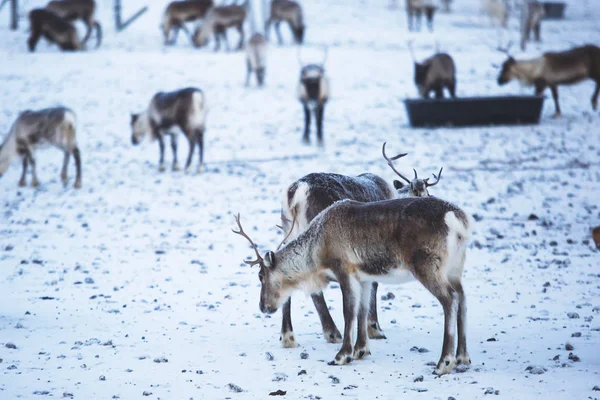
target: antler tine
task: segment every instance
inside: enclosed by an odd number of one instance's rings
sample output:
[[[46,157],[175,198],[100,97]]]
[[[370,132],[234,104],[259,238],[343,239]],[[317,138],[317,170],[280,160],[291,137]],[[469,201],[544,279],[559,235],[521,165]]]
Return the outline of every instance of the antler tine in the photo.
[[[400,177],[410,184],[411,182],[410,180],[405,177],[399,172],[394,168],[393,163],[392,161],[398,159],[407,155],[409,153],[404,153],[398,154],[398,155],[391,158],[387,157],[386,153],[385,152],[386,143],[385,141],[382,147],[382,154],[384,158],[387,162],[391,169]]]
[[[510,49],[514,43],[512,42],[514,41],[509,41],[507,44],[506,48],[502,48],[501,46],[498,46],[497,50],[507,55],[508,56],[510,56],[510,52],[509,54]]]
[[[278,251],[281,247],[286,241],[290,236],[294,228],[296,221],[296,213],[293,212],[293,217],[292,224],[289,231],[282,241],[280,243],[277,248]],[[282,226],[281,229],[283,230]]]
[[[234,217],[239,228],[239,231],[232,229],[232,232],[242,236],[248,240],[252,246],[257,256],[257,259],[252,261],[243,261],[247,264],[251,266],[262,263],[263,259],[260,254],[258,250],[256,245],[250,238],[243,230],[240,220],[240,215],[238,212],[237,216],[234,216]]]
[[[417,173],[416,169],[413,168],[414,174],[414,179],[418,179]]]
[[[439,172],[438,175],[434,174],[432,174],[433,176],[436,180],[435,182],[430,184],[426,182],[426,186],[428,187],[435,186],[439,181],[442,175],[443,167],[442,167]]]

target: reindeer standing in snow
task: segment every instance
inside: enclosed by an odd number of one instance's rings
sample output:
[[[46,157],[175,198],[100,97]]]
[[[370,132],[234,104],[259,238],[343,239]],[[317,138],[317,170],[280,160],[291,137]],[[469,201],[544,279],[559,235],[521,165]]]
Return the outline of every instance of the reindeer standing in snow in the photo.
[[[47,10],[53,12],[62,18],[70,22],[81,20],[86,25],[87,31],[82,41],[83,46],[85,44],[91,35],[92,29],[96,29],[96,49],[100,46],[102,39],[102,30],[101,26],[95,18],[96,4],[94,0],[53,0],[48,3],[45,8]]]
[[[298,97],[303,106],[305,119],[303,141],[305,143],[310,143],[309,135],[310,131],[311,113],[315,114],[317,129],[317,137],[319,145],[323,146],[323,128],[322,130],[324,111],[325,105],[329,98],[329,82],[325,75],[325,63],[327,59],[327,48],[325,48],[323,60],[321,63],[304,64],[301,57],[300,48],[298,48],[298,60],[301,66],[300,79],[297,89]]]
[[[18,186],[26,186],[26,175],[29,165],[31,166],[32,178],[31,186],[35,187],[40,186],[36,171],[36,162],[34,156],[34,150],[39,146],[47,144],[63,150],[64,154],[63,164],[60,176],[65,187],[68,183],[67,172],[70,155],[73,154],[75,160],[76,172],[75,188],[81,188],[81,156],[76,140],[76,117],[73,111],[65,107],[56,107],[32,111],[28,110],[21,113],[12,126],[8,135],[0,147],[0,177],[5,173],[13,159],[18,157],[22,158],[23,171]]]
[[[425,197],[429,196],[428,188],[438,183],[442,169],[436,178],[436,182],[430,184],[427,179],[417,179],[415,170],[415,179],[410,181],[397,171],[393,165],[393,161],[407,155],[407,152],[390,158],[385,154],[385,142],[382,148],[383,156],[393,171],[403,179],[407,181],[409,185],[404,185],[396,179],[393,183],[394,189],[383,179],[376,175],[368,173],[353,177],[330,173],[312,173],[301,178],[290,185],[283,193],[281,208],[282,229],[286,235],[284,242],[295,238],[307,229],[310,223],[318,214],[337,201],[348,199],[363,202],[369,202],[408,197]],[[311,294],[311,296],[321,322],[325,340],[331,343],[341,342],[342,337],[329,312],[322,290]],[[378,322],[377,307],[377,282],[373,282],[372,286],[370,306],[368,316],[368,334],[370,339],[383,339],[385,336]],[[281,338],[284,348],[296,347],[291,318],[291,296],[284,304],[282,311],[282,319]]]
[[[251,73],[255,71],[258,85],[259,86],[263,87],[266,68],[267,46],[267,42],[264,36],[259,33],[255,33],[250,39],[246,47],[247,74],[246,79],[246,86],[249,86]]]
[[[171,92],[159,92],[153,96],[148,107],[143,113],[131,114],[132,144],[136,145],[140,143],[143,138],[149,134],[153,140],[158,140],[160,153],[159,168],[161,172],[165,170],[164,157],[164,135],[171,134],[171,146],[173,154],[173,162],[172,167],[174,171],[180,170],[177,159],[177,137],[170,129],[177,127],[184,133],[189,142],[189,152],[185,167],[186,171],[191,164],[194,150],[197,144],[199,149],[199,158],[198,173],[202,173],[203,165],[203,156],[206,108],[204,92],[197,88],[191,87]]]
[[[77,35],[76,29],[71,23],[52,12],[45,9],[33,9],[28,14],[30,25],[30,35],[27,42],[30,53],[35,50],[37,44],[41,37],[46,38],[49,42],[57,44],[62,50],[67,51],[81,50],[83,47]]]

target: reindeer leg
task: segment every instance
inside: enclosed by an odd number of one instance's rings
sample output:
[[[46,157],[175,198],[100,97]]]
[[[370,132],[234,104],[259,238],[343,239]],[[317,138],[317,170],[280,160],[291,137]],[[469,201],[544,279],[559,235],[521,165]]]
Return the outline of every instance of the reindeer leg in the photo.
[[[413,11],[409,8],[407,11],[407,13],[408,27],[409,31],[413,31]]]
[[[561,116],[561,112],[559,104],[558,93],[557,86],[555,85],[550,85],[550,87],[555,104],[555,108],[556,110],[554,115],[553,118],[558,118]]]
[[[293,330],[291,318],[291,296],[285,303],[282,309],[282,317],[281,340],[284,348],[293,348],[298,347],[293,334]]]
[[[204,142],[204,130],[198,130],[196,134],[196,140],[198,144],[199,152],[199,162],[197,171],[199,174],[203,172],[204,168],[203,162]]]
[[[371,291],[370,307],[368,317],[368,337],[371,339],[387,339],[381,328],[378,321],[377,304],[377,295],[378,283],[373,281]]]
[[[93,23],[95,21],[87,19],[83,22],[85,22],[86,28],[87,30],[85,35],[82,41],[82,44],[85,44],[90,37],[91,35]]]
[[[163,173],[166,169],[164,163],[164,152],[165,148],[164,141],[162,133],[157,134],[157,138],[159,145],[159,171]]]
[[[81,164],[81,158],[80,151],[77,146],[73,150],[73,155],[75,160],[76,170],[76,180],[74,186],[74,188],[78,189],[81,188],[82,171]]]
[[[456,93],[455,95],[456,87],[456,83],[455,81],[451,81],[447,83],[447,88],[452,98],[456,98]]]
[[[457,320],[458,342],[456,356],[457,364],[471,365],[471,359],[467,351],[466,330],[466,323],[467,319],[466,314],[467,314],[466,299],[460,279],[456,280],[450,280],[450,283],[458,295],[458,311]]]
[[[194,132],[190,132],[189,136],[186,132],[186,137],[188,138],[189,144],[189,150],[188,155],[185,166],[185,167],[186,172],[189,168],[191,164],[193,156],[193,153],[195,149],[196,143],[196,136]]]
[[[600,92],[600,80],[596,82],[596,87],[594,93],[593,92],[591,103],[592,101],[592,106],[593,110],[597,110],[598,106],[598,96]]]
[[[70,157],[70,153],[69,151],[65,151],[64,155],[63,166],[61,172],[61,180],[64,186],[66,186],[68,182],[67,169],[68,171],[68,164]]]
[[[179,171],[179,167],[177,159],[177,139],[176,134],[171,134],[171,147],[173,155],[173,159],[172,170],[175,171]]]
[[[342,343],[342,337],[333,320],[329,311],[325,300],[322,292],[321,292],[310,295],[314,304],[321,322],[324,337],[327,342],[332,343]]]
[[[272,23],[272,19],[273,18],[269,17],[266,22],[265,25],[265,37],[267,40],[267,42],[269,38],[269,34],[271,23]]]
[[[369,304],[371,299],[372,283],[367,281],[368,282],[361,282],[361,289],[360,304],[358,314],[358,333],[353,355],[354,359],[362,359],[371,354],[368,347],[368,326],[367,319],[369,311]]]
[[[323,134],[322,130],[323,120],[324,109],[325,105],[323,104],[319,104],[315,110],[317,126],[317,132],[318,144],[319,146],[323,146]]]
[[[303,143],[308,144],[310,143],[309,133],[310,129],[311,116],[311,112],[309,108],[307,103],[303,103],[304,112],[305,118],[305,125],[303,139]]]
[[[443,93],[443,87],[441,86],[439,86],[435,88],[435,97],[437,100],[442,99],[444,98]]]
[[[249,60],[247,60],[247,73],[245,87],[248,87],[250,83],[250,81],[252,70],[251,64]]]
[[[283,41],[282,36],[280,30],[280,26],[281,20],[280,22],[279,20],[275,22],[275,29],[277,36],[278,40],[278,44],[281,45],[283,44]]]
[[[244,43],[244,39],[245,39],[244,35],[243,24],[239,24],[237,27],[238,31],[240,35],[240,39],[237,48],[238,51],[243,49]]]
[[[534,27],[534,35],[536,43],[541,41],[541,31],[540,33],[541,28],[541,24],[539,21]]]
[[[23,169],[21,177],[18,184],[19,187],[23,187],[26,186],[26,175],[28,164],[28,156],[25,154],[23,157]]]
[[[27,156],[31,165],[32,177],[31,187],[37,187],[40,185],[39,181],[37,177],[36,168],[36,163],[32,153],[30,149],[27,149]]]
[[[421,26],[421,21],[422,11],[421,9],[417,9],[416,11],[415,9],[416,23],[416,29],[419,33],[420,32]]]
[[[345,323],[343,342],[341,349],[336,355],[334,360],[328,363],[330,365],[344,365],[350,363],[353,358],[353,332],[358,310],[359,300],[361,297],[361,288],[360,284],[356,278],[352,276],[340,274],[337,278],[341,288],[343,296],[343,311]]]

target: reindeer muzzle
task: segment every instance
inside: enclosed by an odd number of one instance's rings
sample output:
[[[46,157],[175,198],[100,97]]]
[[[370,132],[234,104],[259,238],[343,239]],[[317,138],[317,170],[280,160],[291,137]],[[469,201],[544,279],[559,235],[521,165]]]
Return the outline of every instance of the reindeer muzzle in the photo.
[[[131,141],[133,145],[137,145],[139,144],[139,140],[134,136],[132,136],[131,139]]]
[[[272,315],[270,314],[274,314],[277,310],[277,308],[275,307],[266,306],[261,302],[260,301],[259,307],[262,313]]]

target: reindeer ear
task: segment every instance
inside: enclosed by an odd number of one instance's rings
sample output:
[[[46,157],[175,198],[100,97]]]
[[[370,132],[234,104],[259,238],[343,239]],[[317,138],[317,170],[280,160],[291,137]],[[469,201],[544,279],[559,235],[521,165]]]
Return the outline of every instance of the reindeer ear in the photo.
[[[404,186],[404,185],[401,181],[397,180],[394,180],[393,183],[394,184],[394,188],[398,190],[399,189],[403,188]]]
[[[132,126],[137,120],[139,116],[139,114],[137,114],[131,113],[131,122]]]
[[[264,259],[264,263],[265,267],[269,268],[273,268],[275,266],[274,259],[274,254],[272,251],[268,251],[265,256]]]

